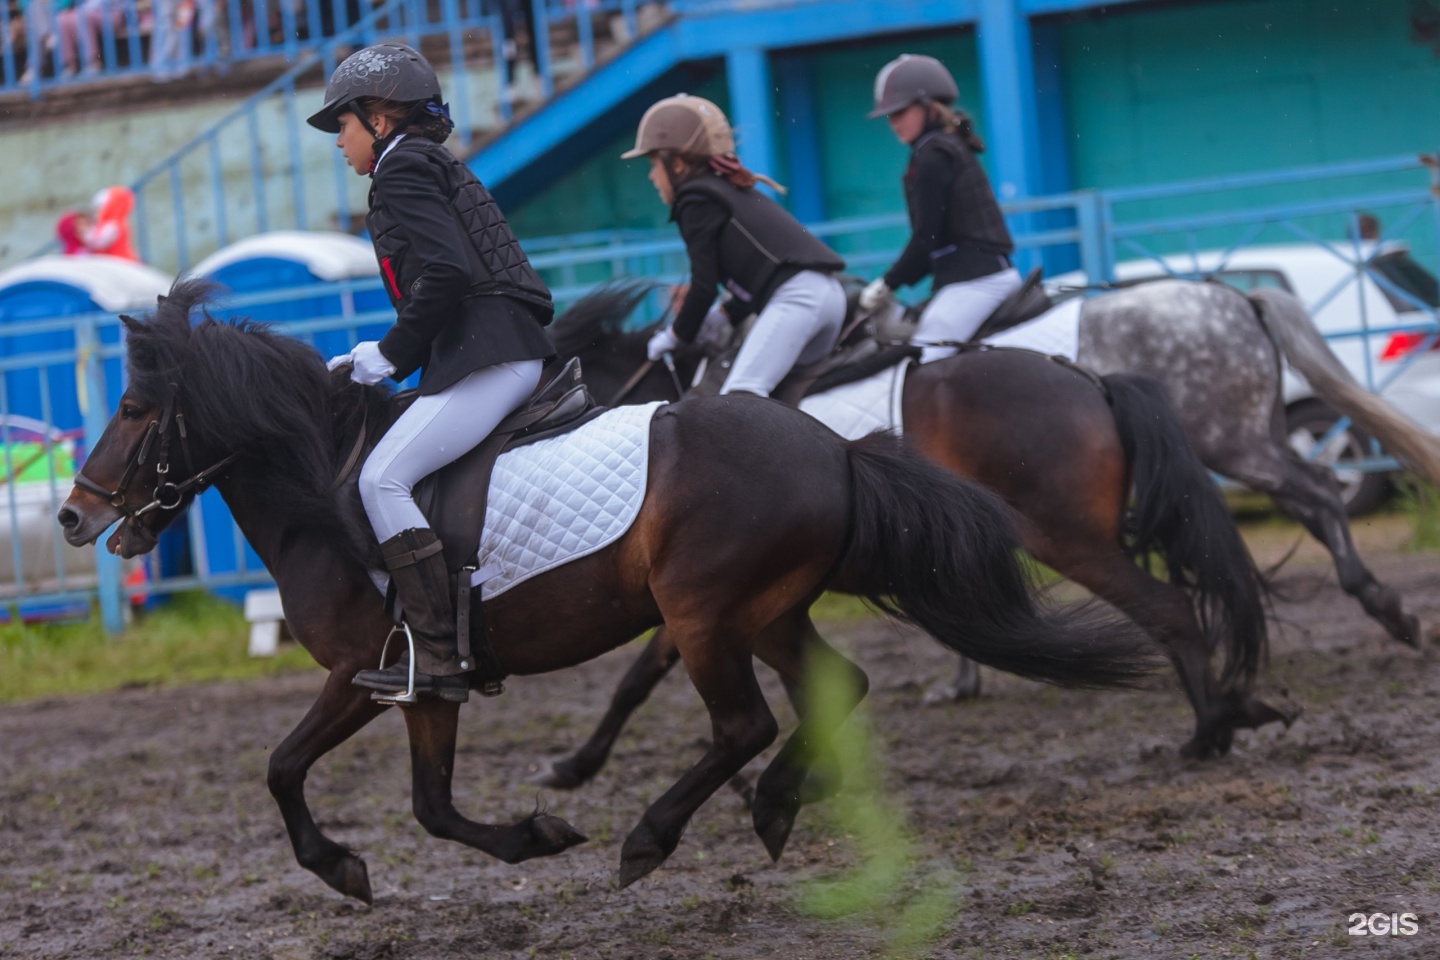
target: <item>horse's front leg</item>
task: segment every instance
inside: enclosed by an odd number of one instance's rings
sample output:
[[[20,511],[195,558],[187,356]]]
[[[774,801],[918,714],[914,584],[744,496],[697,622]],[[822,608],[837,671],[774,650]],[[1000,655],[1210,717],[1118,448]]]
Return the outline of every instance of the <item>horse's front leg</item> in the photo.
[[[510,864],[559,853],[588,839],[559,818],[538,812],[513,825],[498,826],[479,823],[466,819],[454,808],[451,788],[454,765],[459,704],[435,700],[403,708],[411,747],[413,790],[413,810],[417,820],[432,836],[456,841],[480,850]]]
[[[304,796],[304,782],[312,764],[374,719],[385,708],[371,701],[368,691],[352,686],[348,669],[330,673],[320,696],[297,727],[278,745],[271,757],[267,784],[281,811],[299,865],[313,872],[338,892],[371,904],[373,897],[365,861],[325,836],[314,822]]]

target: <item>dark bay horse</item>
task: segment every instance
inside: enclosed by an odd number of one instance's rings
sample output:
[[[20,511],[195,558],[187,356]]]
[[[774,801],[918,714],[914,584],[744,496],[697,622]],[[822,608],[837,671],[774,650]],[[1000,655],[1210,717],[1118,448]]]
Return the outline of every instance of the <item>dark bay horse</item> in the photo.
[[[1093,612],[1045,612],[1036,607],[1011,510],[990,492],[962,481],[883,438],[847,444],[798,411],[755,398],[721,398],[662,407],[650,423],[649,483],[634,524],[614,544],[525,581],[484,604],[489,639],[505,671],[524,676],[584,662],[662,623],[711,714],[713,741],[697,764],[650,806],[623,845],[619,878],[626,885],[657,868],[674,850],[688,821],[708,797],[776,738],[778,728],[755,679],[752,657],[758,657],[796,689],[809,665],[829,665],[851,681],[838,695],[848,710],[865,694],[865,675],[822,641],[808,615],[811,604],[827,587],[855,591],[913,621],[952,649],[1003,670],[1066,685],[1129,686],[1153,668],[1153,645],[1129,625]],[[287,623],[295,636],[330,674],[315,705],[272,754],[268,778],[299,863],[346,896],[372,900],[365,861],[321,833],[304,798],[303,785],[312,764],[385,710],[350,678],[378,662],[390,623],[368,571],[378,567],[377,549],[352,489],[333,494],[332,484],[364,423],[383,423],[389,394],[329,373],[313,348],[258,325],[190,319],[208,293],[203,282],[181,282],[147,320],[126,319],[129,382],[117,412],[95,445],[58,517],[70,544],[93,543],[118,521],[107,548],[126,557],[148,552],[200,488],[213,481],[281,591]],[[403,709],[411,746],[414,814],[426,830],[513,863],[562,851],[585,839],[564,821],[540,812],[510,826],[473,822],[455,810],[451,789],[459,704],[435,700]],[[800,724],[758,781],[754,826],[772,857],[780,856],[800,805],[799,788],[814,757],[823,758],[831,729],[802,710]]]
[[[1022,514],[1025,545],[1035,557],[1119,608],[1169,651],[1195,713],[1195,733],[1184,750],[1202,758],[1227,752],[1235,730],[1293,718],[1250,695],[1266,638],[1262,582],[1214,484],[1187,444],[1161,385],[1147,378],[1119,375],[1097,380],[1028,351],[973,352],[918,368],[906,380],[903,401],[905,439],[915,450],[956,475],[980,482],[1006,498]],[[646,332],[625,332],[621,323],[646,288],[640,283],[606,286],[575,305],[555,323],[555,341],[563,356],[580,356],[590,388],[606,398],[617,394],[644,362]],[[598,730],[575,755],[549,765],[539,781],[557,787],[578,787],[601,767],[628,716],[679,657],[662,630],[631,668]],[[675,383],[658,366],[632,385],[626,399],[640,401],[675,396]],[[1134,560],[1158,553],[1171,578],[1162,582]],[[1208,663],[1216,647],[1227,653],[1223,677],[1215,679]],[[693,353],[680,356],[678,373],[688,381],[699,360]],[[1125,509],[1133,487],[1135,503],[1128,523]]]

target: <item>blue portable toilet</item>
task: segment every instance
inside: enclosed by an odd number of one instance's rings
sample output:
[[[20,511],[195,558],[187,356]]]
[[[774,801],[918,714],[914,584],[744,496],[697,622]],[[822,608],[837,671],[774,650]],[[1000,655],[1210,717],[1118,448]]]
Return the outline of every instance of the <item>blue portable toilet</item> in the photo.
[[[378,266],[371,244],[350,234],[328,231],[276,231],[250,236],[222,249],[201,261],[191,273],[217,282],[241,303],[221,310],[221,314],[277,323],[352,317],[379,311],[385,316],[381,322],[364,327],[304,334],[324,357],[347,352],[360,339],[378,339],[393,319],[388,298],[380,283]]]
[[[116,345],[123,336],[115,315],[122,312],[140,313],[155,308],[156,298],[169,290],[172,278],[142,263],[103,255],[51,256],[30,259],[0,273],[0,360],[3,364],[3,437],[8,466],[14,466],[27,437],[83,437],[84,403],[101,402],[107,412],[115,408],[124,389],[123,360],[118,357],[104,360],[105,396],[95,399],[81,393],[73,318],[94,313],[101,344]],[[163,569],[166,555],[182,557],[186,549],[183,529],[165,532],[158,547]],[[76,613],[72,606],[40,608],[24,604],[21,611],[26,617]],[[2,525],[8,539],[14,532],[11,522],[27,523],[25,516],[14,516]],[[20,562],[28,570],[36,544],[31,542]],[[46,495],[45,514],[53,515],[53,504]],[[81,449],[98,438],[85,436]],[[46,547],[42,536],[41,551],[63,547]],[[68,486],[68,477],[56,477]]]
[[[50,256],[31,259],[0,273],[0,355],[12,368],[4,371],[5,413],[33,417],[61,430],[76,430],[84,425],[76,374],[74,328],[64,320],[86,314],[116,314],[127,311],[139,312],[155,308],[156,298],[170,290],[171,278],[144,264],[104,255]],[[113,409],[123,391],[123,364],[119,357],[105,361],[106,409]],[[120,343],[120,325],[112,321],[98,327],[102,344]],[[12,334],[6,331],[21,323],[29,332]],[[34,329],[40,322],[61,320],[50,328]],[[35,355],[34,366],[13,358]]]
[[[276,231],[250,236],[220,250],[198,263],[191,274],[205,277],[223,286],[238,304],[222,304],[213,312],[219,317],[243,317],[274,323],[283,328],[288,323],[334,319],[339,320],[377,313],[381,319],[363,326],[346,323],[339,329],[301,334],[324,358],[348,352],[357,341],[380,339],[395,317],[379,278],[378,266],[371,244],[350,234],[324,231]],[[192,510],[200,510],[203,541],[194,552],[198,572],[209,577],[262,572],[260,559],[236,533],[230,512],[214,489],[200,496]],[[242,603],[246,586],[221,588],[215,593]]]

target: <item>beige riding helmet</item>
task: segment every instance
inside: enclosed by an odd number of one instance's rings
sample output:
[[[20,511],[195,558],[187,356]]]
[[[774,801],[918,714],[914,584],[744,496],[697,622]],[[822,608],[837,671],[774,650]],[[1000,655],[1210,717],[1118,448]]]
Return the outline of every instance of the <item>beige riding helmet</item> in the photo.
[[[647,110],[639,123],[635,147],[620,156],[624,159],[642,157],[659,150],[669,150],[691,156],[720,156],[733,155],[735,151],[733,130],[723,112],[713,103],[701,97],[680,94],[658,101]]]

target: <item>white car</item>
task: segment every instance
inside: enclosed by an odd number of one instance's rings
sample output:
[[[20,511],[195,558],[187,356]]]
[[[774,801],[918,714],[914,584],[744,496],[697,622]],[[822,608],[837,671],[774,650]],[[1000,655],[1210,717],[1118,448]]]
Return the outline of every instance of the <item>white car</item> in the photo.
[[[1440,296],[1436,276],[1414,259],[1405,245],[1364,243],[1357,252],[1354,242],[1337,240],[1330,249],[1317,244],[1258,246],[1122,262],[1115,269],[1117,284],[1125,286],[1170,275],[1188,278],[1212,277],[1244,291],[1265,287],[1279,287],[1298,296],[1335,353],[1359,382],[1379,391],[1388,402],[1429,431],[1440,434]],[[1335,468],[1347,507],[1352,516],[1374,508],[1385,498],[1390,483],[1385,473],[1362,471],[1360,461],[1382,452],[1356,428],[1333,430],[1339,416],[1315,396],[1305,381],[1287,369],[1283,383],[1288,425],[1296,450]],[[1052,291],[1086,282],[1078,271],[1046,281]]]
[[[22,617],[44,616],[49,607],[34,609],[24,602],[42,594],[90,589],[96,584],[94,547],[74,548],[64,541],[55,518],[73,483],[76,442],[73,435],[56,430],[32,418],[11,414],[0,417],[0,603],[20,606]]]

